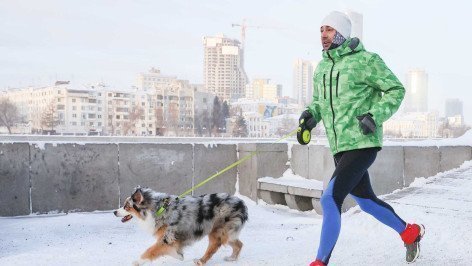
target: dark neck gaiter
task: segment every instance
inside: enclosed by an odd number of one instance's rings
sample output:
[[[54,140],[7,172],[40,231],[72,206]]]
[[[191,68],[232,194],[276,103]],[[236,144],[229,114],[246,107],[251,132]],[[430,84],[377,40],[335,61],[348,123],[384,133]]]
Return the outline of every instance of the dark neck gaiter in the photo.
[[[335,36],[334,37],[333,41],[330,47],[329,46],[329,50],[334,49],[338,47],[343,44],[346,40],[339,32],[336,32]]]

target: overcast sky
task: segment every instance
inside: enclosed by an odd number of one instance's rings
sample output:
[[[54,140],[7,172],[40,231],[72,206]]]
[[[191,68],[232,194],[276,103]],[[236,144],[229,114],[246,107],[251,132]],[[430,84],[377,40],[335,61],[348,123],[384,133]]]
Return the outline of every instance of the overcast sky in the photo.
[[[292,63],[297,58],[319,60],[321,56],[319,33],[320,20],[332,10],[346,11],[351,10],[362,13],[364,17],[364,42],[366,49],[378,53],[404,83],[407,70],[414,68],[423,68],[429,75],[429,100],[431,108],[444,113],[444,98],[461,98],[464,102],[464,112],[467,123],[472,123],[472,72],[471,68],[472,54],[469,47],[472,43],[472,4],[468,1],[353,0],[349,1],[281,0],[213,0],[185,1],[129,0],[85,1],[49,0],[36,1],[0,0],[0,88],[53,84],[56,79],[71,80],[75,83],[90,83],[102,81],[122,89],[134,85],[137,73],[146,71],[152,66],[160,68],[162,73],[189,80],[193,83],[203,83],[203,54],[202,37],[223,33],[229,37],[240,38],[240,29],[231,27],[231,23],[241,23],[245,17],[248,24],[267,28],[249,28],[246,35],[246,71],[250,79],[260,77],[269,79],[284,86],[284,94],[292,96]]]

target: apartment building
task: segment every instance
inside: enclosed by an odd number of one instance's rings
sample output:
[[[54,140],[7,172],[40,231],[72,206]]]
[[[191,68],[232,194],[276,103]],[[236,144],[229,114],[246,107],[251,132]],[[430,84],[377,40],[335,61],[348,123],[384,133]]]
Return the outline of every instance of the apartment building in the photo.
[[[240,42],[237,40],[228,38],[223,35],[218,35],[214,37],[203,37],[204,51],[204,86],[206,91],[217,95],[223,102],[245,97],[245,86],[248,80],[243,65],[242,50]]]

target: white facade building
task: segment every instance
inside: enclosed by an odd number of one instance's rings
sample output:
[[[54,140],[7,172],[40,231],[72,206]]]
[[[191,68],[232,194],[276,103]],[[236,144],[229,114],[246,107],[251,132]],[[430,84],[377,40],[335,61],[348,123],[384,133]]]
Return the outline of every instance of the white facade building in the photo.
[[[438,115],[436,112],[416,112],[400,115],[396,115],[388,120],[383,124],[383,128],[385,135],[408,138],[424,138],[439,137],[439,133],[438,131],[440,123]]]

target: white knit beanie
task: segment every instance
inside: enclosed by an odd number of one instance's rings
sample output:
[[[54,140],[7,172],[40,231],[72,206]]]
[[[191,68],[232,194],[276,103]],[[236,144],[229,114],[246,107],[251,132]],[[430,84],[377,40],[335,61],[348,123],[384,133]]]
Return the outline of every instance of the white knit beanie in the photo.
[[[329,26],[333,28],[345,38],[347,39],[350,38],[351,30],[351,22],[348,16],[341,12],[337,11],[333,11],[322,20],[321,26],[325,26],[325,25]]]

